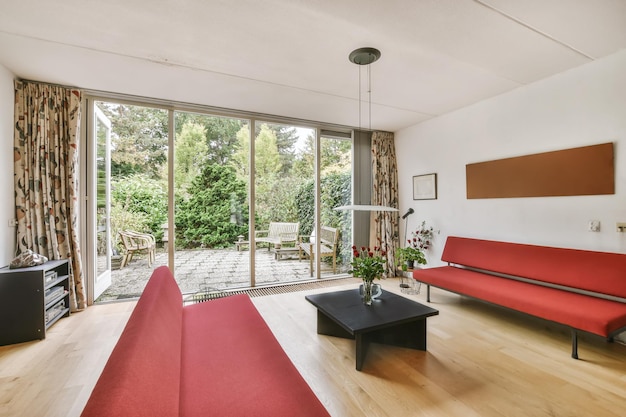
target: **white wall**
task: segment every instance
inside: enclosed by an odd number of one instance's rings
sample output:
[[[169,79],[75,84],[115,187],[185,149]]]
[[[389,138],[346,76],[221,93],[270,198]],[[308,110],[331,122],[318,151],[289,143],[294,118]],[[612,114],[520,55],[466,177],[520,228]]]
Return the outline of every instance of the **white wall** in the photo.
[[[9,227],[9,221],[15,217],[14,201],[13,148],[14,92],[14,84],[13,86],[14,75],[4,67],[0,65],[0,165],[4,172],[0,177],[0,196],[4,196],[0,201],[0,266],[4,266],[8,265],[14,256],[15,240],[15,227]]]
[[[453,235],[545,245],[626,253],[626,233],[615,233],[615,222],[626,222],[626,50],[614,55],[443,116],[395,133],[400,185],[400,209],[403,214],[411,206],[417,212],[409,217],[409,233],[423,220],[441,231],[428,257],[430,267],[440,265],[441,251],[447,235]],[[615,143],[616,191],[614,195],[507,199],[466,199],[465,164],[596,144],[608,142]],[[438,199],[413,201],[412,196],[412,176],[436,172],[438,176]],[[586,231],[589,220],[601,220],[601,232]],[[401,236],[405,226],[401,221]]]

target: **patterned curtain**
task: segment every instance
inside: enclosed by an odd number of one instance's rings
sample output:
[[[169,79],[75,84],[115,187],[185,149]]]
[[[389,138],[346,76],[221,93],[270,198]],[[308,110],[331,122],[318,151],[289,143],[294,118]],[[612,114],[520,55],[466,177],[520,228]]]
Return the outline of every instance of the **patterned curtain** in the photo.
[[[397,164],[393,132],[372,132],[372,177],[373,189],[372,204],[398,208],[398,183]],[[373,227],[375,231],[376,240],[381,248],[387,252],[387,276],[396,276],[395,255],[399,237],[399,212],[375,212]]]
[[[86,307],[82,268],[78,240],[78,143],[80,124],[80,91],[51,85],[21,81],[15,81],[14,175],[17,228],[17,254],[29,249],[51,259],[71,259],[70,290],[70,308],[75,311]]]

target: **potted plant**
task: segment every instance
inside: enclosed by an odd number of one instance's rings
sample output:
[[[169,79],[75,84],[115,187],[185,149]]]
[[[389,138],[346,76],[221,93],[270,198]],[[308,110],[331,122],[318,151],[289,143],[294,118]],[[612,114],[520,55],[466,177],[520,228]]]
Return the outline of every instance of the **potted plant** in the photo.
[[[403,272],[414,268],[415,263],[420,264],[426,264],[426,260],[423,252],[419,249],[410,246],[398,249],[396,253],[397,257],[397,264],[402,267]]]
[[[407,246],[403,248],[398,249],[397,253],[397,263],[405,271],[413,268],[415,264],[424,265],[428,262],[425,257],[424,251],[428,249],[431,245],[434,233],[434,228],[427,226],[425,221],[423,221],[416,231],[412,232],[412,238],[407,239]]]

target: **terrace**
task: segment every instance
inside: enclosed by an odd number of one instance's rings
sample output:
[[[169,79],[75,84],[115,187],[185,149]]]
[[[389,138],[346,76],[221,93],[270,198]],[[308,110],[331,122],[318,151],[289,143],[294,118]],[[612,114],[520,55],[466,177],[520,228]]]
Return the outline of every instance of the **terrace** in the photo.
[[[174,257],[174,271],[176,279],[183,293],[193,293],[211,290],[227,290],[249,288],[249,250],[238,251],[233,248],[216,249],[176,250]],[[154,268],[167,264],[169,255],[162,249],[158,249],[155,263],[149,268],[147,255],[137,255],[124,269],[112,269],[112,285],[95,301],[100,302],[139,297],[143,290]],[[255,251],[256,269],[256,286],[260,287],[297,282],[311,281],[308,259],[299,260],[297,255],[276,260],[273,253],[264,248],[260,248]],[[339,275],[332,275],[332,266],[322,263],[322,276],[326,278],[341,276],[342,272],[338,271]]]

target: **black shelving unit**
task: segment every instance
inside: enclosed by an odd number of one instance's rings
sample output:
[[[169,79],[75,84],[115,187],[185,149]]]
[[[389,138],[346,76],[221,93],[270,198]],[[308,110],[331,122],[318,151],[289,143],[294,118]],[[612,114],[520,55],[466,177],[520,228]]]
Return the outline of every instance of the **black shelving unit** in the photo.
[[[18,269],[0,268],[0,345],[5,345],[45,338],[46,330],[60,319],[69,316],[69,260],[53,260],[39,266]]]

